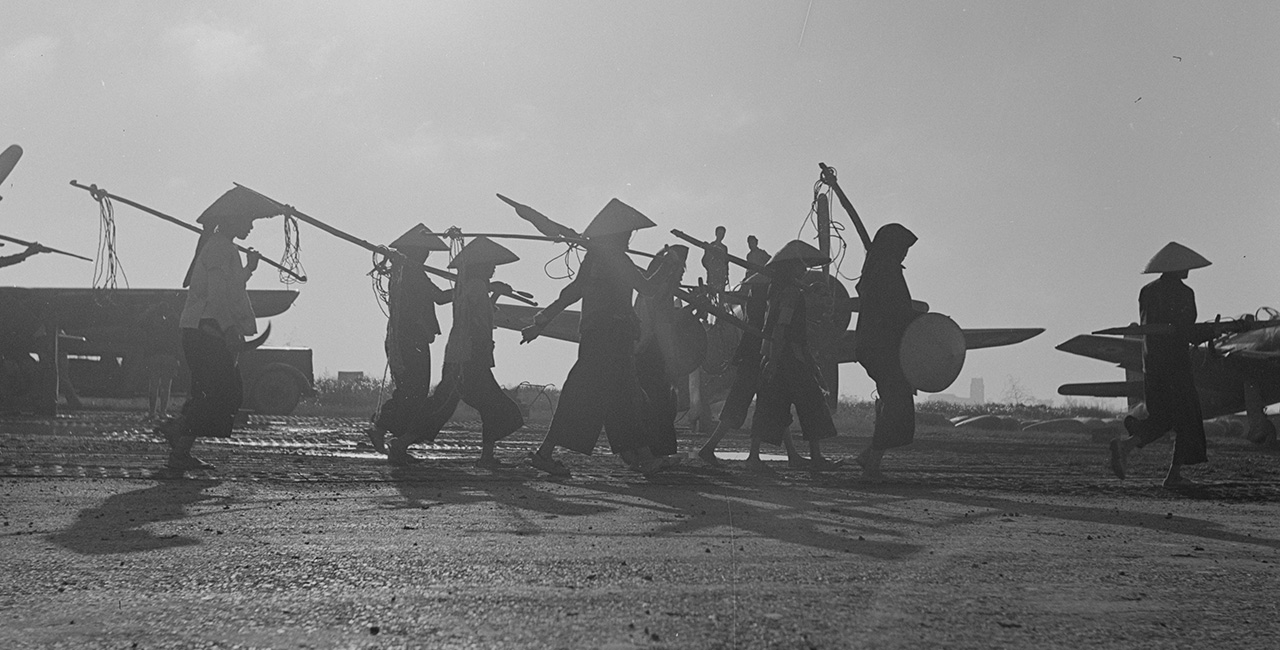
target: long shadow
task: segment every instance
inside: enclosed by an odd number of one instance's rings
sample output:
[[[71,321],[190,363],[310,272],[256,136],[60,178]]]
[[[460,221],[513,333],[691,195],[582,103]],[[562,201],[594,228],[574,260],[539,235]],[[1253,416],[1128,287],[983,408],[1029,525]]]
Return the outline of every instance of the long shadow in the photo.
[[[540,521],[551,517],[585,517],[628,508],[659,515],[657,531],[621,533],[625,536],[660,535],[695,535],[702,530],[727,526],[750,534],[823,551],[858,554],[881,559],[903,559],[923,550],[919,544],[883,539],[903,535],[893,525],[915,522],[866,510],[878,504],[901,499],[886,495],[852,495],[835,491],[818,492],[798,486],[790,479],[769,480],[723,472],[680,471],[650,482],[621,472],[617,478],[575,478],[562,483],[576,489],[574,496],[557,496],[533,486],[549,483],[536,472],[514,469],[487,476],[455,465],[433,463],[392,472],[403,502],[387,504],[394,508],[428,508],[440,504],[462,505],[485,503],[500,505],[512,519],[510,532],[519,535],[537,535],[543,532]],[[584,536],[605,536],[619,534],[600,531],[580,533]]]
[[[1025,502],[989,496],[972,496],[915,487],[906,490],[889,487],[861,487],[863,491],[898,497],[922,498],[974,507],[996,509],[1001,513],[1016,513],[1024,515],[1114,526],[1125,526],[1150,531],[1188,535],[1221,541],[1280,549],[1280,540],[1226,531],[1221,524],[1209,520],[1180,516],[1162,515],[1136,511]],[[974,517],[934,525],[945,526],[972,522]]]
[[[178,481],[163,481],[150,487],[113,495],[107,498],[97,507],[81,510],[76,521],[67,529],[48,536],[48,540],[75,552],[88,555],[99,555],[144,552],[200,544],[199,539],[178,535],[156,535],[144,527],[148,524],[186,518],[188,506],[202,501],[227,498],[204,494],[205,490],[219,485],[220,481],[206,480],[182,480]]]
[[[514,510],[526,510],[561,516],[586,516],[603,513],[615,508],[606,504],[585,502],[582,498],[560,498],[541,490],[532,489],[529,483],[545,483],[536,470],[517,467],[487,474],[470,468],[449,464],[439,463],[393,470],[392,476],[404,502],[390,505],[395,508],[423,508],[442,504],[463,505],[478,503],[496,503]]]
[[[653,502],[668,512],[684,516],[660,528],[659,533],[687,534],[724,526],[774,540],[830,552],[849,553],[886,560],[903,560],[923,550],[924,546],[903,541],[869,540],[865,536],[902,537],[900,530],[871,522],[910,524],[918,523],[881,514],[867,513],[864,509],[900,498],[887,495],[872,496],[833,492],[819,492],[796,485],[791,481],[751,480],[743,484],[740,477],[734,477],[733,482],[698,480],[683,476],[677,485],[595,483],[588,487],[600,492]]]

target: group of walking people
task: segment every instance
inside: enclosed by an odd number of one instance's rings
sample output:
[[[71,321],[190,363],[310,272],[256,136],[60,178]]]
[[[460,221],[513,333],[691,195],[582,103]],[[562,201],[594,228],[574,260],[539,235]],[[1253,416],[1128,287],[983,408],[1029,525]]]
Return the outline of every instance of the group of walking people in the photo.
[[[547,435],[526,462],[548,475],[567,476],[571,470],[555,453],[560,448],[591,455],[603,431],[611,449],[627,466],[648,475],[678,463],[675,435],[676,399],[666,368],[674,347],[668,341],[689,249],[680,245],[665,247],[644,270],[627,257],[632,233],[656,225],[636,209],[614,198],[583,231],[586,251],[574,280],[522,330],[522,344],[537,339],[552,320],[569,306],[581,301],[578,356],[565,381]],[[409,447],[434,440],[462,401],[477,409],[482,421],[480,467],[495,469],[511,466],[494,455],[497,442],[524,426],[521,409],[494,379],[494,300],[512,288],[492,279],[496,268],[520,258],[487,237],[473,237],[448,264],[458,273],[453,289],[441,289],[427,276],[424,265],[432,251],[449,251],[448,245],[420,223],[391,244],[386,353],[395,391],[381,406],[368,433],[372,443],[396,467],[418,463]],[[748,468],[768,472],[760,458],[761,444],[786,446],[790,465],[820,471],[839,464],[823,455],[821,441],[837,436],[822,375],[809,342],[804,277],[808,270],[831,262],[819,249],[799,240],[791,241],[770,257],[751,236],[750,263],[764,268],[743,280],[745,328],[732,360],[737,370],[715,430],[696,455],[708,464],[719,464],[714,449],[729,431],[743,428],[754,399]],[[183,284],[189,290],[180,321],[184,354],[192,375],[190,395],[179,416],[158,427],[170,445],[169,467],[178,471],[212,467],[190,453],[197,437],[229,437],[243,395],[235,356],[257,329],[245,285],[260,261],[252,249],[243,263],[233,241],[247,237],[255,221],[272,213],[234,208],[221,198],[197,220],[205,227]],[[1180,282],[1188,269],[1209,264],[1187,248],[1172,244],[1154,258],[1146,271],[1163,275],[1141,291],[1140,306],[1143,323],[1176,323],[1175,333],[1146,337],[1145,354],[1148,420],[1126,419],[1131,436],[1112,443],[1111,469],[1123,479],[1129,453],[1175,428],[1179,432],[1167,485],[1185,484],[1179,468],[1204,461],[1204,439],[1187,358],[1195,312],[1193,292]],[[884,453],[914,441],[914,391],[899,362],[903,333],[917,315],[903,272],[903,261],[917,237],[901,224],[890,223],[872,238],[856,288],[861,302],[856,329],[856,358],[876,384],[875,431],[869,444],[855,459],[867,478],[881,477]],[[453,323],[445,348],[442,377],[432,392],[430,348],[441,329],[434,309],[448,303],[453,309]],[[723,227],[717,229],[713,270],[704,257],[712,290],[722,292],[728,275],[719,258],[727,256]],[[793,408],[809,452],[807,459],[797,451],[790,435]]]

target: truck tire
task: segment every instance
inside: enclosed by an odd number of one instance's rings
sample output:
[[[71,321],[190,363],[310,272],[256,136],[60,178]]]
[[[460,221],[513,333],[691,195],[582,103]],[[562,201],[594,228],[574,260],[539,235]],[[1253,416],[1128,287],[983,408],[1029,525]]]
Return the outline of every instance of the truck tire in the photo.
[[[297,371],[291,367],[273,364],[262,371],[255,380],[251,392],[252,404],[257,412],[273,415],[288,415],[298,406],[302,391],[298,384]]]

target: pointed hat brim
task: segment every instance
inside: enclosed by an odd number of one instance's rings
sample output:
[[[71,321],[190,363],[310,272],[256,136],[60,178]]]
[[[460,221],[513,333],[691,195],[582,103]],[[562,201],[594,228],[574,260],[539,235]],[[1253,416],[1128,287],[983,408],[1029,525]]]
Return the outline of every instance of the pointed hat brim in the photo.
[[[434,234],[424,224],[420,223],[411,228],[390,244],[390,247],[399,250],[415,249],[433,251],[445,251],[449,250],[448,244]]]
[[[614,198],[601,210],[583,232],[583,236],[590,238],[623,233],[656,226],[654,222],[634,208]]]
[[[517,255],[505,247],[485,237],[477,237],[465,245],[458,255],[447,265],[451,268],[461,268],[466,266],[485,265],[500,265],[514,262],[520,260]]]
[[[830,258],[813,246],[800,240],[793,240],[781,248],[769,261],[765,266],[770,266],[786,260],[800,260],[808,267],[817,266],[831,262]]]
[[[206,225],[217,225],[231,219],[246,218],[253,220],[281,215],[287,212],[288,208],[254,191],[237,185],[223,194],[201,213],[196,222]]]
[[[1210,266],[1211,262],[1191,249],[1175,242],[1170,242],[1152,257],[1143,272],[1144,274],[1177,272]]]

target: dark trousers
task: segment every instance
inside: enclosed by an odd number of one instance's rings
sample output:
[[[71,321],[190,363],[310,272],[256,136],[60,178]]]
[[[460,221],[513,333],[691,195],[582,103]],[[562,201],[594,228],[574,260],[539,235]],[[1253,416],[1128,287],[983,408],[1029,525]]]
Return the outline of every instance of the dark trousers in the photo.
[[[667,372],[665,357],[656,338],[651,338],[636,352],[636,370],[639,384],[645,398],[642,417],[650,443],[651,452],[656,456],[671,455],[677,453],[677,432],[675,426],[675,420],[678,412],[676,393]]]
[[[592,454],[603,426],[613,454],[634,451],[649,445],[640,416],[640,405],[643,399],[636,374],[633,331],[625,326],[581,331],[578,356],[565,381],[547,437],[554,445],[584,454]]]
[[[389,342],[387,348],[390,369],[394,384],[392,396],[383,403],[376,418],[376,425],[396,436],[406,435],[413,426],[426,426],[429,413],[428,406],[431,384],[431,358],[429,344],[426,340]]]
[[[749,356],[738,362],[735,367],[735,375],[726,398],[719,415],[719,421],[734,429],[741,429],[746,420],[747,413],[752,402],[755,398],[759,382],[761,361],[760,356]]]
[[[411,442],[433,441],[454,413],[459,402],[464,402],[478,411],[482,421],[482,442],[487,445],[502,439],[519,429],[525,423],[519,407],[497,383],[492,373],[492,369],[482,362],[445,363],[441,381],[431,398],[430,415],[426,427],[410,427]]]
[[[1153,371],[1147,372],[1144,379],[1146,404],[1148,418],[1137,421],[1135,435],[1139,448],[1162,437],[1172,429],[1175,433],[1173,465],[1191,465],[1207,462],[1207,444],[1199,400],[1191,370],[1182,371],[1159,372]]]
[[[222,339],[199,329],[183,328],[182,333],[182,342],[184,354],[191,376],[189,396],[182,408],[186,429],[190,437],[231,437],[235,415],[243,401],[243,385],[237,365],[236,355],[229,351]]]
[[[876,380],[876,385],[878,396],[875,407],[875,419],[872,448],[881,451],[907,445],[913,442],[915,429],[914,394],[915,390],[899,372]]]
[[[830,411],[817,376],[817,368],[813,362],[800,359],[790,354],[783,354],[771,376],[763,377],[756,398],[756,408],[752,421],[752,434],[764,442],[774,445],[780,445],[792,421],[791,408],[793,404],[800,423],[803,438],[808,442],[833,437],[837,435]]]

